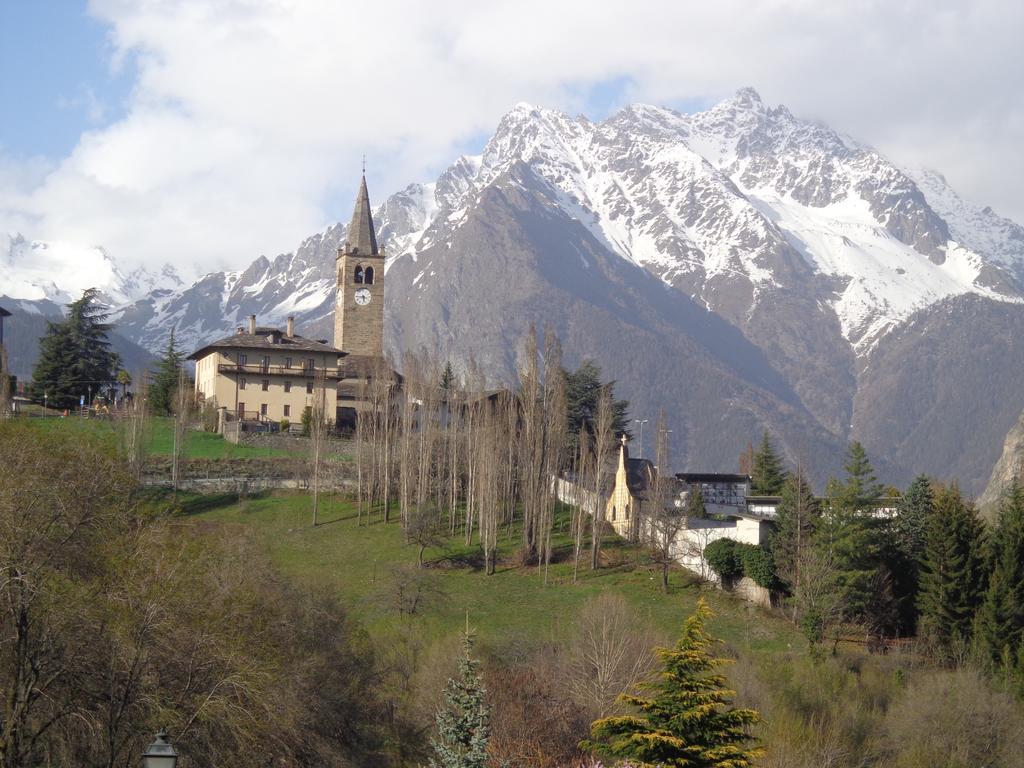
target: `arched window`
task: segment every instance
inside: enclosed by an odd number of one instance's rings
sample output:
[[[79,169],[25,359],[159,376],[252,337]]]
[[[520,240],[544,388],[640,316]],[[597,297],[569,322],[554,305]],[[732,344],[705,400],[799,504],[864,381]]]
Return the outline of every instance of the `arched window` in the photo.
[[[616,520],[616,507],[613,505],[612,509],[611,520],[614,521]]]
[[[373,284],[374,280],[374,272],[373,267],[368,266],[365,271],[365,284]]]
[[[364,271],[362,266],[357,266],[354,273],[354,282],[357,284],[362,284],[364,281]]]

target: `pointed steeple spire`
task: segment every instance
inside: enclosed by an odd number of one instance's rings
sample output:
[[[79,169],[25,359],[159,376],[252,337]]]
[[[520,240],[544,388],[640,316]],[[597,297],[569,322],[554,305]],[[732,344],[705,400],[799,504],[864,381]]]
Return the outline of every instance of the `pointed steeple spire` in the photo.
[[[365,177],[365,173],[362,177],[360,187],[356,199],[354,212],[347,233],[346,238],[348,249],[351,253],[357,253],[363,255],[379,255]]]

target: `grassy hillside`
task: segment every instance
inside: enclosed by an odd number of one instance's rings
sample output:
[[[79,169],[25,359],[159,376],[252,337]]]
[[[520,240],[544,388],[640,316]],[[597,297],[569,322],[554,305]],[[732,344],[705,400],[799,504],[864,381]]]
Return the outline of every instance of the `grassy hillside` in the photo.
[[[332,497],[321,510],[319,527],[311,526],[311,501],[304,493],[274,493],[240,501],[234,496],[182,497],[182,512],[196,519],[233,526],[252,532],[265,544],[275,564],[291,580],[336,591],[373,632],[400,619],[395,607],[398,588],[423,592],[423,607],[417,611],[419,630],[432,638],[458,632],[465,624],[467,614],[485,644],[499,643],[519,637],[558,639],[571,629],[575,616],[587,599],[605,590],[620,593],[669,640],[677,634],[684,616],[691,612],[699,595],[707,596],[716,612],[711,629],[738,649],[762,652],[803,648],[804,643],[789,624],[718,591],[697,585],[682,571],[673,572],[670,595],[661,593],[656,573],[643,551],[611,536],[604,549],[604,568],[591,572],[584,552],[577,583],[572,583],[573,562],[567,510],[560,511],[556,525],[556,559],[545,578],[543,568],[518,565],[519,532],[500,536],[498,572],[489,577],[484,574],[476,545],[467,547],[461,539],[449,539],[444,546],[427,550],[424,569],[417,569],[417,547],[405,544],[399,523],[384,524],[377,513],[370,524],[358,525],[354,503]]]

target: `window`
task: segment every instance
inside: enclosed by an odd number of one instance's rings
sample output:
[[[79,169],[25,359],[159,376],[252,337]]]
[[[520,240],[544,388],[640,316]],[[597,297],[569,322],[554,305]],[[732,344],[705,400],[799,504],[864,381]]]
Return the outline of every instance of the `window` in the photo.
[[[364,271],[362,266],[357,266],[354,273],[354,282],[357,284],[362,284],[364,281]]]
[[[307,370],[314,370],[316,366],[316,362],[315,358],[308,358],[306,366]]]
[[[239,353],[238,358],[238,364],[241,365],[245,365],[247,362],[247,355],[242,353]]]
[[[269,380],[263,378],[262,383],[262,391],[268,391],[269,389]]]
[[[245,407],[245,402],[238,402],[237,409],[239,419],[244,419]]]
[[[613,504],[611,517],[612,521],[616,521],[616,508]]]
[[[290,369],[292,366],[292,358],[290,357],[285,357],[284,367]]]
[[[364,274],[365,276],[363,281],[367,284],[373,284],[374,280],[374,271],[372,267],[367,267]]]
[[[244,378],[240,378],[239,381],[239,389],[243,391],[246,387],[247,380]]]
[[[284,392],[286,393],[290,393],[291,389],[292,383],[291,381],[285,381],[284,384]]]
[[[313,382],[309,380],[306,384],[306,393],[309,394],[313,394]]]
[[[265,355],[261,360],[261,365],[263,372],[267,372],[269,368],[270,362],[270,357]]]
[[[266,416],[268,412],[268,406],[266,403],[262,403],[260,407],[260,412],[261,416]]]
[[[283,408],[283,416],[285,417],[289,417],[290,415],[290,405],[284,405]]]

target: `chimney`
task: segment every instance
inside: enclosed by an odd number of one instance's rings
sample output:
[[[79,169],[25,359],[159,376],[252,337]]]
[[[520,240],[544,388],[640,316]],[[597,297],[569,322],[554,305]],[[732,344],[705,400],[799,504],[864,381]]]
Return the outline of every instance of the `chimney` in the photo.
[[[287,316],[286,337],[290,338],[294,337],[294,316]]]
[[[256,315],[254,314],[249,316],[248,323],[248,333],[251,335],[255,335],[256,331]]]

